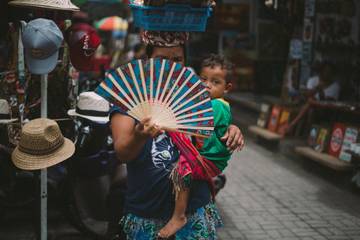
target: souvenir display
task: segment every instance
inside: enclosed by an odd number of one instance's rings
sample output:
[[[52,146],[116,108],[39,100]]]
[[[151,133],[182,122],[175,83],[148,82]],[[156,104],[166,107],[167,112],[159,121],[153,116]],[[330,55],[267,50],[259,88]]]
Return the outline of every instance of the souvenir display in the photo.
[[[357,141],[358,137],[359,130],[357,128],[351,127],[347,127],[346,129],[344,138],[341,150],[339,157],[342,160],[348,162],[350,162],[352,157],[350,153],[348,152],[350,149],[351,148],[351,144],[355,143]]]
[[[278,127],[279,120],[281,112],[281,110],[282,110],[280,106],[275,105],[272,109],[269,122],[268,123],[268,130],[273,131],[271,132],[276,132]]]
[[[336,123],[333,128],[333,130],[331,136],[329,150],[329,154],[336,157],[340,157],[339,156],[343,142],[344,137],[345,133],[345,125],[341,123]]]
[[[79,95],[79,99],[77,103],[77,105],[75,109],[71,109],[68,111],[68,115],[72,117],[79,117],[87,119],[94,122],[103,123],[108,123],[109,121],[109,116],[110,106],[108,102],[103,98],[93,92],[84,92]]]
[[[17,121],[17,119],[11,117],[10,106],[6,99],[0,99],[0,124],[5,124]]]
[[[257,125],[260,127],[265,128],[268,122],[270,114],[270,105],[266,104],[261,104],[260,111],[260,115],[257,121]]]
[[[289,124],[290,116],[290,111],[287,109],[283,109],[280,116],[278,126],[277,131],[280,135],[284,135],[287,128]]]
[[[58,125],[55,121],[44,118],[36,119],[29,122],[23,126],[20,138],[19,144],[12,153],[12,162],[19,168],[25,170],[37,170],[46,168],[55,165],[71,157],[75,151],[75,147],[71,140],[64,138]]]
[[[193,135],[210,136],[213,129],[213,113],[209,94],[199,77],[190,69],[185,67],[178,63],[172,62],[168,60],[151,59],[147,61],[141,60],[137,60],[121,67],[107,75],[106,79],[100,85],[96,90],[97,93],[112,103],[116,105],[130,116],[140,121],[150,116],[153,123],[166,130],[182,132]]]
[[[328,144],[329,134],[329,130],[326,128],[320,128],[316,141],[314,148],[317,152],[322,152],[326,151],[327,146]]]
[[[97,33],[95,29],[89,25],[85,23],[78,23],[73,25],[66,31],[65,38],[70,50],[70,57],[72,65],[78,70],[83,71],[94,71],[94,56],[97,49],[101,43],[101,40]]]
[[[34,74],[47,74],[53,70],[56,66],[58,62],[59,50],[63,41],[63,35],[61,31],[55,23],[51,20],[40,18],[28,22],[24,28],[22,34],[22,41],[24,46],[25,52],[25,57],[26,63],[30,72]]]

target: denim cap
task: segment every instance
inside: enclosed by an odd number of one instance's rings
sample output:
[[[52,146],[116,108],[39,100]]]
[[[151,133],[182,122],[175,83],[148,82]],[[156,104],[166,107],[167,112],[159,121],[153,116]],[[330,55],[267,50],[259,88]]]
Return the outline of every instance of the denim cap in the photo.
[[[22,41],[24,46],[25,52],[25,57],[26,61],[29,71],[33,74],[46,74],[52,71],[56,66],[58,61],[59,49],[63,41],[63,35],[61,31],[55,23],[51,20],[40,18],[28,22],[23,29],[22,36]]]

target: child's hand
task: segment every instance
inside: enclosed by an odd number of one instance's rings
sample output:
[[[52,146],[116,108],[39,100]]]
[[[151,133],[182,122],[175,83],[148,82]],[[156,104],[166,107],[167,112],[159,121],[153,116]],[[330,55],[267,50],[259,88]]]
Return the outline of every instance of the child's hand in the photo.
[[[243,149],[244,145],[244,139],[243,135],[241,131],[238,127],[234,125],[230,125],[228,128],[227,132],[225,134],[221,139],[224,143],[225,142],[228,149],[231,153],[235,151],[235,150],[240,151]]]
[[[146,118],[136,125],[135,130],[138,135],[148,137],[154,138],[163,133],[164,133],[164,130],[160,129],[159,126],[158,126],[151,122],[151,118]]]

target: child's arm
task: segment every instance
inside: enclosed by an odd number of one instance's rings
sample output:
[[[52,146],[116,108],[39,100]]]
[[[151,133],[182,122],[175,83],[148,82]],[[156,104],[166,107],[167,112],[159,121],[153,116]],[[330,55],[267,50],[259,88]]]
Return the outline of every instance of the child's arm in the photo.
[[[134,119],[128,116],[120,114],[114,114],[111,120],[111,124],[112,134],[114,142],[114,148],[117,154],[117,156],[122,162],[126,163],[130,162],[136,158],[141,152],[146,142],[149,138],[154,137],[158,135],[163,131],[158,128],[150,122],[150,119],[146,119],[141,122],[136,124]]]

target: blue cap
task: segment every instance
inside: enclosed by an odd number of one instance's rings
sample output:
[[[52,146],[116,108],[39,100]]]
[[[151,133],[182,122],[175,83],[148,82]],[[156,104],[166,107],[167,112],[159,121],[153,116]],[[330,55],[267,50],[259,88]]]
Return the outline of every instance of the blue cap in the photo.
[[[22,36],[22,41],[24,46],[25,52],[25,58],[29,71],[34,74],[46,74],[52,71],[56,67],[58,59],[59,49],[63,41],[63,34],[55,23],[51,20],[39,18],[29,22],[23,29]]]

